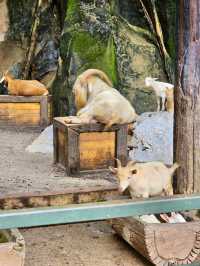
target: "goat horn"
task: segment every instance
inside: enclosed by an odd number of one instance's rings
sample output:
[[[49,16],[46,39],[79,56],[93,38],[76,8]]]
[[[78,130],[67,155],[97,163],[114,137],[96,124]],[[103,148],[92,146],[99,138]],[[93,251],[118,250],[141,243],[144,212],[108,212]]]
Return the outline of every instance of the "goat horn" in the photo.
[[[117,167],[120,168],[121,167],[121,163],[119,159],[115,158],[115,159],[117,163]]]

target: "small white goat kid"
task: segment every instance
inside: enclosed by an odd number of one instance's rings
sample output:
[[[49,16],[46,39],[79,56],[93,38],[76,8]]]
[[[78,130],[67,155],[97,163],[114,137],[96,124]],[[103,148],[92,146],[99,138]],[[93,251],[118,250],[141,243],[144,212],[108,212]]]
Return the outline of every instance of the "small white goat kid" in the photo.
[[[128,162],[128,164],[124,167],[122,167],[121,162],[117,159],[117,168],[109,167],[110,170],[117,176],[119,183],[119,191],[122,192],[127,188],[128,188],[132,198],[140,197],[147,198],[150,196],[154,196],[162,194],[169,195],[173,195],[172,176],[176,169],[179,167],[176,162],[172,167],[168,168],[164,163],[157,161],[151,162],[139,163],[132,161]]]
[[[152,87],[154,90],[156,94],[157,100],[157,111],[160,111],[160,99],[161,97],[162,105],[161,111],[164,111],[165,109],[165,100],[168,99],[167,95],[170,93],[170,91],[172,95],[173,93],[174,86],[173,84],[157,81],[157,78],[147,77],[145,79],[145,83],[146,87]],[[172,100],[173,102],[172,96],[171,99],[169,99],[169,101]],[[169,110],[172,111],[172,109]],[[168,91],[168,94],[167,93]]]

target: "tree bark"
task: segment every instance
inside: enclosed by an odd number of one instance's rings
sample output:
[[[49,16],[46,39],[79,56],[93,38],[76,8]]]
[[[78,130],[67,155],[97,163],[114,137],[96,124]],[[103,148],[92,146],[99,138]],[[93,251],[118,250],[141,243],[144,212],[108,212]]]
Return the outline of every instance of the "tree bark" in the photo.
[[[34,10],[33,14],[34,18],[34,21],[31,35],[30,46],[27,53],[26,59],[26,63],[24,69],[24,76],[23,74],[24,79],[28,79],[31,65],[33,59],[36,46],[37,42],[38,33],[38,29],[40,22],[40,11],[42,4],[42,0],[37,0]]]
[[[177,9],[179,13],[178,15],[177,56],[176,76],[175,97],[175,159],[181,166],[177,172],[177,192],[184,193],[200,192],[200,0],[179,0]]]

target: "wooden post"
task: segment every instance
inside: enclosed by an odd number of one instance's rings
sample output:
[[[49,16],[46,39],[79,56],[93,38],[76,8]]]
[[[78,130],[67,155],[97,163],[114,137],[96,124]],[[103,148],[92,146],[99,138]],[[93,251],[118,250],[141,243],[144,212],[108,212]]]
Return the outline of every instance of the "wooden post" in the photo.
[[[200,0],[179,0],[177,9],[179,13],[178,16],[177,53],[178,51],[175,94],[175,159],[181,166],[177,173],[177,192],[184,193],[200,192]]]

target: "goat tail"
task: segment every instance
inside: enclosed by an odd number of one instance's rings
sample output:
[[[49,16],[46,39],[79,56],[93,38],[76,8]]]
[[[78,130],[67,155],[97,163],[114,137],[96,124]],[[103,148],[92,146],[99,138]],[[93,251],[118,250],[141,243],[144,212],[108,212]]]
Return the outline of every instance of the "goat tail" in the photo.
[[[106,74],[102,71],[98,69],[89,69],[87,70],[80,75],[80,79],[83,81],[84,81],[91,76],[97,76],[101,79],[111,87],[113,87],[113,85],[111,81]]]
[[[180,167],[181,166],[177,163],[174,163],[170,169],[171,175],[173,175],[176,169]]]

